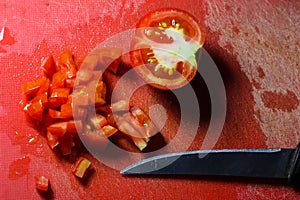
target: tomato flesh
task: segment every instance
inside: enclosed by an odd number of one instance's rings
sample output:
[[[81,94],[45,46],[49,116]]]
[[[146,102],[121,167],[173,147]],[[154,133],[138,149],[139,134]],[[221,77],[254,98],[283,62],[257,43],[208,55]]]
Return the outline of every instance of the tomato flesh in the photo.
[[[57,67],[53,57],[51,53],[49,56],[45,58],[42,62],[41,67],[44,72],[48,77],[52,77],[55,72],[57,71]]]
[[[130,53],[132,65],[140,76],[149,84],[160,89],[174,89],[182,87],[192,80],[196,74],[197,70],[196,54],[204,44],[204,33],[202,28],[194,17],[187,12],[176,9],[161,9],[144,16],[137,25],[137,29],[135,37],[132,42],[133,51]]]
[[[49,179],[44,176],[35,176],[35,178],[36,188],[43,191],[48,191],[49,187]]]

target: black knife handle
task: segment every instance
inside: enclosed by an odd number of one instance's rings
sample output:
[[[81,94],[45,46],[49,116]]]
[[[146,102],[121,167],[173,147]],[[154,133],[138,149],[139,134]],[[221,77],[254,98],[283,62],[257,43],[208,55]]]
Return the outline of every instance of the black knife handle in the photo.
[[[289,170],[288,175],[288,182],[294,185],[300,186],[300,142],[295,150],[291,158]]]

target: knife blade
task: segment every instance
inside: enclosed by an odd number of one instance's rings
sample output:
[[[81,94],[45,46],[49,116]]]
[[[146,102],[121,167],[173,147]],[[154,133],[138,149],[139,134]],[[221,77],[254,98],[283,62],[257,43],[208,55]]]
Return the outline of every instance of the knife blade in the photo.
[[[284,148],[262,149],[235,149],[213,150],[203,150],[183,152],[166,154],[152,157],[142,160],[124,169],[119,173],[124,174],[155,174],[188,175],[228,176],[239,177],[245,177],[268,178],[281,179],[285,180],[289,183],[299,181],[300,177],[300,164],[299,159],[300,143],[297,148]]]

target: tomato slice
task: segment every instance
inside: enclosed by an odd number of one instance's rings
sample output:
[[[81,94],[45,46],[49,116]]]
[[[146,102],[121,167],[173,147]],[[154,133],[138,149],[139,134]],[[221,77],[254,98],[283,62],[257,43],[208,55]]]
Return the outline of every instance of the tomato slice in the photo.
[[[200,50],[204,43],[205,37],[203,29],[194,17],[184,11],[176,9],[160,9],[144,16],[137,25],[137,30],[134,38],[132,42],[132,47],[133,51],[130,53],[131,63],[139,75],[149,84],[160,89],[174,89],[182,87],[192,80],[197,71],[196,53]]]

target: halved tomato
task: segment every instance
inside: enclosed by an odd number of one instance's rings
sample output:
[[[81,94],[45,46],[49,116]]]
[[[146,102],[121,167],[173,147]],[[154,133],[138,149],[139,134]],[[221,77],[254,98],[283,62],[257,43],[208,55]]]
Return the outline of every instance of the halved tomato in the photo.
[[[142,18],[137,25],[135,37],[132,42],[132,52],[130,53],[131,63],[139,75],[149,84],[160,89],[175,89],[183,86],[193,79],[197,71],[196,53],[204,44],[205,37],[203,29],[194,17],[188,13],[184,11],[176,9],[169,9],[165,8],[149,13]]]

